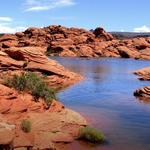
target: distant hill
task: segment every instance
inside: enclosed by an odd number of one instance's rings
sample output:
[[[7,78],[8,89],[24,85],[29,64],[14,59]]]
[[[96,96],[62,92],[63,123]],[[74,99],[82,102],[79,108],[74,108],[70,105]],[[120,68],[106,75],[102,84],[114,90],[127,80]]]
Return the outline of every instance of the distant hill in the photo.
[[[150,37],[150,33],[142,33],[128,32],[108,32],[111,34],[117,39],[127,39],[141,37]]]

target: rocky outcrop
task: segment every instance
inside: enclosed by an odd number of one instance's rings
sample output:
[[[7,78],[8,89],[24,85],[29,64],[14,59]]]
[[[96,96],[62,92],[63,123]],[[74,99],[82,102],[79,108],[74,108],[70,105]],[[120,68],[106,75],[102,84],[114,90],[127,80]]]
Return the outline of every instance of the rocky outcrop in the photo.
[[[146,68],[141,69],[134,72],[134,74],[138,75],[139,76],[141,77],[138,79],[143,80],[150,80],[150,67],[146,67]]]
[[[144,87],[143,87],[139,89],[134,92],[134,96],[138,97],[139,99],[147,103],[148,102],[150,102],[150,86],[146,86]],[[140,69],[134,72],[134,74],[138,75],[139,77],[140,75],[139,80],[150,80],[150,67],[145,67],[147,68]]]
[[[68,143],[73,142],[74,138],[76,138],[80,128],[87,125],[86,120],[79,114],[71,110],[67,109],[64,105],[57,101],[53,101],[48,109],[47,108],[43,100],[35,101],[33,96],[28,93],[15,91],[15,90],[0,84],[0,148],[4,149],[5,148],[30,148],[42,150],[45,149],[57,149],[57,143]],[[31,123],[31,133],[24,133],[21,128],[21,124],[22,120],[29,120]]]
[[[45,35],[45,39],[49,38],[45,30],[42,33],[41,29],[30,28],[23,33],[16,33],[16,35],[4,35],[0,40],[0,149],[39,149],[39,150],[50,149],[54,150],[57,149],[57,143],[70,143],[75,139],[80,128],[87,125],[86,120],[79,114],[73,111],[68,109],[61,103],[53,99],[49,107],[46,103],[41,97],[37,100],[32,96],[30,92],[22,91],[24,92],[19,92],[12,88],[7,87],[4,83],[5,79],[9,78],[15,75],[19,75],[25,72],[29,71],[34,72],[43,78],[48,84],[52,88],[58,89],[59,88],[63,88],[72,84],[82,79],[83,78],[79,75],[70,71],[59,64],[55,61],[45,56],[46,46],[49,45],[48,41],[44,40]],[[32,128],[30,133],[23,132],[21,126],[22,120],[28,120],[31,122]],[[61,35],[57,35],[57,38],[62,36]]]
[[[105,32],[105,30],[103,28],[99,27],[95,29],[94,32],[93,32],[97,39],[98,38],[99,38],[103,41],[109,41],[114,39],[112,35],[109,33]]]
[[[16,33],[15,35],[11,35],[7,34],[0,37],[0,49],[4,50],[13,47],[35,47],[35,51],[37,50],[42,52],[43,53],[47,52],[47,54],[52,56],[55,55],[59,56],[80,57],[121,57],[125,58],[144,59],[150,59],[150,37],[145,37],[120,40],[115,39],[111,34],[106,32],[103,28],[98,27],[92,32],[83,29],[75,28],[68,28],[61,26],[48,26],[50,27],[40,28],[30,28],[23,32]]]
[[[135,96],[146,99],[150,100],[150,86],[146,86],[144,87],[139,89],[134,92],[134,96]]]
[[[71,72],[55,61],[47,58],[41,51],[37,49],[35,51],[35,47],[12,47],[10,48],[6,48],[2,50],[4,51],[0,51],[0,75],[2,78],[8,76],[16,74],[14,73],[18,74],[24,71],[30,71],[37,72],[40,74],[46,75],[47,77],[47,81],[49,84],[51,86],[55,88],[59,88],[67,86],[72,84],[82,79],[83,78],[79,75],[75,73]]]

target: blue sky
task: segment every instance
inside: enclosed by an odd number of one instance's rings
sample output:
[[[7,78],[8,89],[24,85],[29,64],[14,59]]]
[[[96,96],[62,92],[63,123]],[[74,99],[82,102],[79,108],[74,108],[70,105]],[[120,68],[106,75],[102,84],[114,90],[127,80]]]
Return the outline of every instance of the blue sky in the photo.
[[[50,25],[54,24],[58,24],[70,27],[77,27],[89,29],[93,29],[99,26],[104,27],[108,31],[135,31],[140,32],[144,31],[146,32],[150,32],[150,0],[2,0],[0,7],[0,32],[15,32],[21,30],[23,30],[28,27],[32,26],[36,26],[41,27]]]

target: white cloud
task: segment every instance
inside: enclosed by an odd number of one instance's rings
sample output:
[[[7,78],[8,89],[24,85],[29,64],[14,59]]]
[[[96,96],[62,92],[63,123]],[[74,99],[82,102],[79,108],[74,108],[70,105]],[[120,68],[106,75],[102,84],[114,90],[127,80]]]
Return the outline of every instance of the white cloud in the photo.
[[[0,16],[0,21],[7,22],[11,22],[13,19],[9,17]]]
[[[125,30],[123,29],[121,29],[120,32],[125,32]]]
[[[0,33],[13,33],[21,31],[24,31],[26,28],[27,27],[17,26],[12,25],[15,23],[16,25],[16,22],[13,22],[13,18],[9,17],[0,16]]]
[[[27,28],[25,27],[18,26],[14,27],[2,24],[0,24],[0,33],[15,33],[21,31],[23,31]]]
[[[61,7],[70,6],[75,5],[75,4],[74,0],[26,0],[25,5],[25,10],[26,12],[35,11],[39,11],[48,10]]]
[[[134,32],[150,32],[150,28],[145,25],[141,27],[134,28]]]

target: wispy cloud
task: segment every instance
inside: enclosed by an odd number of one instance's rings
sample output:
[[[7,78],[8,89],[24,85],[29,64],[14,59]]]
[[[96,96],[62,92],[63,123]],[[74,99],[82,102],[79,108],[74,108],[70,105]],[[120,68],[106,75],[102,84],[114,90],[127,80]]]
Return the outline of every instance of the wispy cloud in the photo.
[[[13,21],[14,19],[10,17],[5,17],[7,16],[3,17],[5,16],[0,16],[0,33],[13,33],[25,30],[26,28],[27,27],[19,26],[14,26],[14,23],[17,23]]]
[[[25,11],[27,12],[36,11],[41,11],[48,10],[56,8],[70,6],[75,5],[75,4],[74,0],[26,0],[25,5],[24,3],[25,7]]]
[[[148,27],[145,25],[140,27],[134,28],[134,30],[132,31],[137,32],[150,32],[150,27]]]
[[[23,31],[27,28],[25,27],[20,26],[12,27],[14,26],[5,25],[0,23],[0,33],[15,33],[21,31]]]
[[[9,17],[0,16],[0,21],[6,22],[10,22],[14,20],[13,19]]]

